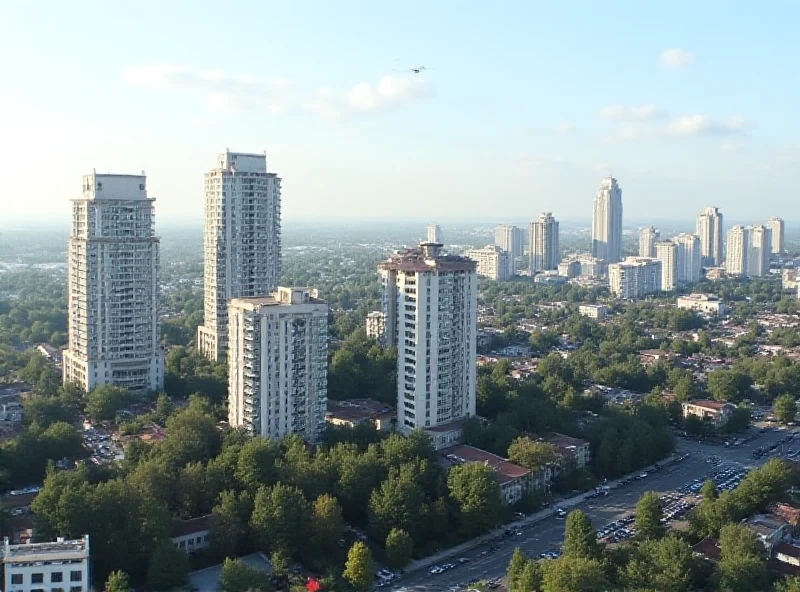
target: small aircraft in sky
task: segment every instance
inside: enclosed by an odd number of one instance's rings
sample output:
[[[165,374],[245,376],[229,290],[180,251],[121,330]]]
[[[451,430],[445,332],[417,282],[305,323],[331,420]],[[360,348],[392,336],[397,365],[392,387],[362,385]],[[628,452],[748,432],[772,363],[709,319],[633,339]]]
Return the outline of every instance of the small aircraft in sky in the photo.
[[[397,70],[397,69],[394,71],[401,72],[411,72],[409,73],[419,74],[424,71],[432,68],[422,65],[419,66],[412,67],[405,69],[401,69]],[[398,61],[400,60],[395,60]]]

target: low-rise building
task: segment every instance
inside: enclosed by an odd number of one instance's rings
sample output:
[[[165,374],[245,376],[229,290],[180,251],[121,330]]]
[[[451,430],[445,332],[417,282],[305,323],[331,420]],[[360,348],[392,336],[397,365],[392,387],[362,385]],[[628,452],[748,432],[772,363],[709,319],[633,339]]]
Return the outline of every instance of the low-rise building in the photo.
[[[454,466],[471,462],[478,462],[491,468],[495,473],[501,492],[502,499],[508,504],[513,504],[521,501],[524,493],[534,487],[535,480],[532,471],[499,456],[468,445],[457,445],[440,450],[439,455],[440,463],[444,469],[448,470]],[[546,482],[546,477],[541,481]]]
[[[393,407],[381,402],[370,399],[352,399],[340,401],[328,400],[325,421],[332,425],[339,426],[354,427],[365,424],[371,424],[379,431],[389,431],[393,429],[396,422],[396,413]]]
[[[561,468],[571,468],[580,469],[585,467],[589,462],[591,457],[590,450],[590,445],[587,441],[558,433],[553,433],[542,439],[553,446],[557,455],[561,458],[560,462]]]
[[[85,535],[82,539],[66,540],[60,537],[54,542],[31,543],[15,545],[10,544],[9,539],[5,537],[3,558],[5,587],[6,592],[38,592],[58,590],[66,592],[88,592],[91,588],[89,564],[89,536]]]
[[[682,309],[691,310],[709,315],[719,316],[723,316],[728,313],[728,308],[725,306],[720,298],[714,295],[710,294],[693,293],[686,296],[679,296],[677,299],[677,308]]]
[[[792,526],[787,522],[776,516],[762,514],[758,514],[748,519],[744,522],[745,526],[749,529],[764,546],[767,552],[771,554],[773,547],[779,543],[790,540],[792,531]]]
[[[579,260],[575,259],[561,261],[558,266],[558,275],[571,279],[581,275],[581,264]]]
[[[194,553],[210,547],[210,521],[211,515],[191,519],[178,521],[174,522],[170,533],[170,537],[174,545],[181,550],[188,554]]]
[[[579,314],[586,317],[598,320],[602,320],[606,318],[608,314],[609,308],[607,305],[585,304],[579,306]]]
[[[776,505],[772,512],[775,516],[789,523],[792,527],[794,535],[800,532],[800,509],[799,509],[788,504],[781,503]]]
[[[778,561],[800,567],[800,548],[791,544],[783,542],[779,542],[773,546],[772,551],[773,557]]]
[[[366,331],[367,337],[382,341],[385,335],[386,323],[386,313],[379,311],[374,311],[367,314],[366,321]]]
[[[682,403],[682,407],[683,417],[695,416],[705,421],[711,421],[716,428],[722,428],[730,419],[736,407],[732,404],[711,400],[695,400]]]
[[[798,270],[793,268],[781,270],[782,288],[784,290],[796,290],[798,287]]]

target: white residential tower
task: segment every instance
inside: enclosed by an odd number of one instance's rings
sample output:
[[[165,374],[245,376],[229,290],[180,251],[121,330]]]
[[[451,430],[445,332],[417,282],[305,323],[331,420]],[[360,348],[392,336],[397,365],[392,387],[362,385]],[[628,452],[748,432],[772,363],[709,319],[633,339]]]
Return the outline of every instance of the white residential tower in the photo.
[[[603,259],[610,263],[615,263],[621,261],[622,247],[622,221],[623,211],[621,190],[615,178],[607,177],[602,180],[600,188],[593,204],[592,245],[592,255],[596,258]]]

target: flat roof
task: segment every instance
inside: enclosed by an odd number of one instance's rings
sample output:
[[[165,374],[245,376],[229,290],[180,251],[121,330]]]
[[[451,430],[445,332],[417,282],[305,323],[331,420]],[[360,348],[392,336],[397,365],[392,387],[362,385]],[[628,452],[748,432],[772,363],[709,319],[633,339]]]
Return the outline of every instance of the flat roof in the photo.
[[[75,540],[62,540],[54,542],[32,543],[5,546],[5,555],[3,559],[4,563],[11,563],[64,560],[84,559],[88,557],[87,538]]]
[[[222,568],[222,564],[218,564],[204,569],[192,572],[188,575],[189,587],[197,592],[217,592],[219,588],[219,579]],[[265,580],[272,570],[271,564],[264,554],[260,552],[238,558],[241,562],[252,568],[265,573]]]

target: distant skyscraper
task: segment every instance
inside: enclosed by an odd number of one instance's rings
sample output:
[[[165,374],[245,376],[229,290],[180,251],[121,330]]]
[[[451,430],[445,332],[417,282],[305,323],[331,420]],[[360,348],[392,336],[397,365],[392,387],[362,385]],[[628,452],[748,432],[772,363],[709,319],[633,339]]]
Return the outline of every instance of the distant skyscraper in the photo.
[[[298,434],[308,441],[316,441],[322,432],[327,405],[327,356],[328,306],[307,289],[279,287],[273,295],[261,297],[232,299],[229,305],[228,406],[229,424],[234,427],[243,427],[251,433],[269,438],[279,438],[289,434]]]
[[[626,299],[635,299],[659,292],[662,284],[661,277],[662,261],[656,259],[639,257],[628,257],[624,261],[608,265],[609,286],[611,291],[616,297]]]
[[[228,303],[231,299],[267,296],[275,290],[280,269],[281,244],[280,227],[281,179],[274,173],[267,172],[266,154],[235,153],[227,151],[217,156],[217,166],[205,175],[204,278],[204,322],[198,329],[198,346],[204,357],[219,361],[225,354],[228,333],[227,328]]]
[[[661,262],[661,282],[660,289],[667,292],[676,290],[677,282],[678,247],[674,242],[666,240],[655,243],[656,258]]]
[[[510,253],[494,245],[488,245],[481,249],[472,249],[465,251],[464,255],[477,263],[477,272],[479,276],[496,281],[504,281],[509,279],[509,263]]]
[[[502,225],[495,228],[495,245],[509,253],[508,262],[509,260],[509,276],[513,276],[516,272],[516,268],[515,263],[517,258],[521,257],[524,253],[524,234],[522,229],[512,225]]]
[[[761,277],[769,275],[770,261],[770,257],[772,246],[772,238],[770,229],[763,225],[758,225],[749,229],[750,231],[750,247],[748,269],[748,277]]]
[[[735,275],[747,277],[750,257],[750,246],[751,242],[749,229],[735,224],[727,233],[727,250],[725,262],[726,270],[729,275]]]
[[[431,437],[436,448],[442,448],[460,439],[459,420],[474,416],[476,411],[477,280],[476,262],[464,257],[442,254],[436,244],[423,244],[418,248],[398,252],[378,266],[383,285],[383,302],[386,315],[386,342],[398,350],[397,404],[398,426],[404,433],[420,427]]]
[[[611,176],[602,180],[600,188],[593,204],[592,249],[592,255],[597,258],[604,259],[609,263],[620,262],[622,252],[622,219],[623,213],[622,194],[616,179]]]
[[[722,238],[723,228],[723,216],[717,207],[708,207],[698,215],[696,225],[696,233],[700,240],[702,261],[702,265],[709,267],[718,266],[722,265],[723,259],[723,242]]]
[[[702,261],[700,238],[695,235],[687,233],[682,233],[671,239],[677,245],[677,272],[676,279],[679,284],[688,284],[700,282]]]
[[[639,236],[639,257],[656,257],[655,248],[656,241],[660,239],[660,233],[652,226],[641,228]]]
[[[440,228],[438,224],[429,224],[427,228],[427,242],[432,243],[443,244],[443,235]]]
[[[784,243],[785,227],[784,220],[779,217],[772,217],[767,224],[771,231],[772,240],[771,249],[772,254],[781,254],[784,250]]]
[[[140,392],[161,390],[163,386],[163,354],[160,344],[158,296],[159,240],[154,233],[154,199],[147,196],[145,175],[94,174],[83,176],[83,196],[72,201],[72,226],[68,241],[68,346],[63,355],[63,379],[87,391],[97,386],[108,384]]]
[[[530,265],[530,273],[548,270],[556,270],[560,261],[559,248],[559,225],[550,212],[541,214],[536,221],[530,224],[529,243]]]

